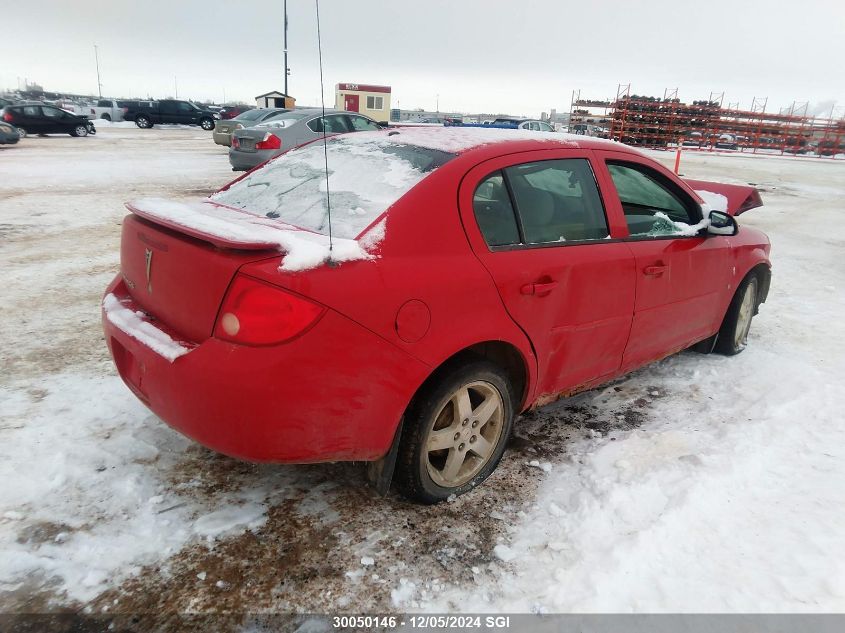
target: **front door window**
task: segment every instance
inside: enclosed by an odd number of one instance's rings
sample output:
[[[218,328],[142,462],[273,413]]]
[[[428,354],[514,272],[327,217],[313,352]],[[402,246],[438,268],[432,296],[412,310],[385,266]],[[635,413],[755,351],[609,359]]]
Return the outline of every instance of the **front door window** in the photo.
[[[691,201],[682,199],[678,193],[673,191],[662,182],[660,176],[639,165],[616,163],[609,163],[608,168],[622,205],[629,231],[632,237],[649,237],[695,235],[701,227],[697,226],[701,219],[700,212]]]

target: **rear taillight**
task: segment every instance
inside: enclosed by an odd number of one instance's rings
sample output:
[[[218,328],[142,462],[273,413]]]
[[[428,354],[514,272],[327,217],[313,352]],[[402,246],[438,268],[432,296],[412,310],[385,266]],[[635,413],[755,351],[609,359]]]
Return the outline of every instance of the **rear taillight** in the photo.
[[[237,275],[226,294],[214,330],[214,336],[219,339],[246,345],[269,345],[285,342],[303,333],[313,326],[326,310],[321,306],[277,287],[244,275]]]
[[[3,119],[8,122],[12,122],[13,120],[13,116],[12,114],[8,112],[3,114]]]
[[[231,146],[236,149],[239,147],[240,143],[239,139],[235,136],[232,136],[231,141]]]
[[[264,138],[255,145],[255,149],[260,150],[277,149],[281,149],[282,145],[281,139],[273,134],[269,133],[265,134]]]
[[[123,107],[122,110],[123,114],[125,115],[129,110],[129,108],[127,107]]]

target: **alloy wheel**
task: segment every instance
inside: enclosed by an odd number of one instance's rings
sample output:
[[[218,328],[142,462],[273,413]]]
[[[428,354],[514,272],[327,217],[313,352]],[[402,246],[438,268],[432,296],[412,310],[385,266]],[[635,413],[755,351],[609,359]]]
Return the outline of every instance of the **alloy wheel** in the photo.
[[[468,482],[480,471],[493,455],[499,442],[504,425],[504,405],[501,394],[495,386],[485,381],[477,381],[462,386],[454,392],[435,418],[424,443],[427,472],[434,483],[445,488],[456,488]]]
[[[757,293],[757,285],[756,280],[752,280],[747,286],[743,295],[742,301],[739,308],[736,327],[734,337],[734,344],[736,348],[740,348],[745,347],[752,320],[754,309],[754,304]]]

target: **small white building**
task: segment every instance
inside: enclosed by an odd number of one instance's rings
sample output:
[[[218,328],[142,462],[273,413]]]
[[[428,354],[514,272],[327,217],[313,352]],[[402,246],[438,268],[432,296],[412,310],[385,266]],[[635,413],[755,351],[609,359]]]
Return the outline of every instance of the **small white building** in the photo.
[[[366,115],[378,122],[388,122],[390,117],[391,87],[387,86],[347,83],[338,83],[336,87],[335,109],[357,112]]]
[[[278,91],[272,91],[255,97],[256,106],[260,108],[286,108],[293,109],[295,106],[295,99],[292,97]]]

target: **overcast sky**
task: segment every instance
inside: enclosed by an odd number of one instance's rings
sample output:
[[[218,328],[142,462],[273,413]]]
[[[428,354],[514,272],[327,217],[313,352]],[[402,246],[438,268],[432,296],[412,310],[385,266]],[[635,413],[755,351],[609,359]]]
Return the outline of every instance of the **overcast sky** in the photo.
[[[416,1],[320,0],[326,103],[333,103],[334,85],[339,82],[386,84],[393,87],[393,107],[434,109],[439,99],[440,111],[505,112],[535,116],[552,108],[568,112],[573,88],[590,98],[614,97],[618,83],[631,83],[632,93],[662,96],[665,88],[676,88],[683,102],[708,98],[711,92],[725,93],[725,101],[749,108],[753,97],[768,97],[769,112],[801,100],[820,110],[845,103],[845,0],[748,0],[556,1],[434,0]],[[26,78],[49,90],[97,94],[93,44],[98,44],[104,96],[174,96],[199,100],[253,100],[255,95],[283,87],[282,0],[123,0],[76,2],[65,0],[40,0],[36,3],[16,2],[3,7],[3,51],[0,55],[0,87],[14,88]],[[320,95],[314,0],[288,0],[290,91],[300,105],[316,104]]]

